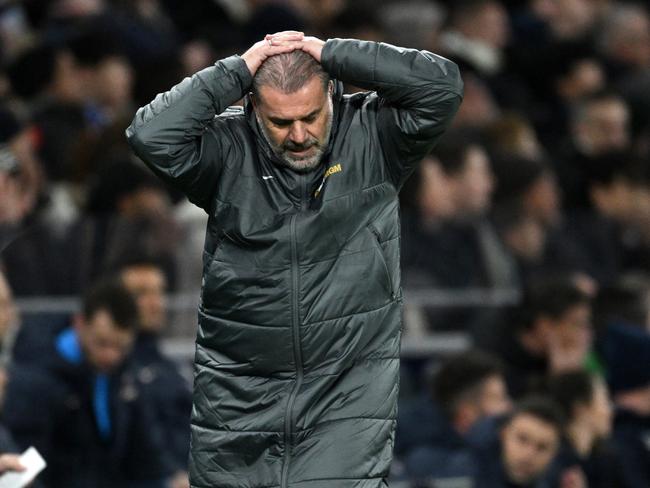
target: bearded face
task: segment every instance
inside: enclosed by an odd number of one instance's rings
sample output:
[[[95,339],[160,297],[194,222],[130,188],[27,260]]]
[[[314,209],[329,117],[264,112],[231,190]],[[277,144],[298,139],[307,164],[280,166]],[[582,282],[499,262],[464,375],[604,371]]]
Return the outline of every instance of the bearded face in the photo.
[[[288,94],[268,86],[263,86],[254,101],[256,117],[264,137],[277,157],[293,170],[299,172],[309,172],[319,165],[330,137],[333,113],[333,107],[331,95],[332,88],[325,89],[322,80],[315,76],[296,92]]]

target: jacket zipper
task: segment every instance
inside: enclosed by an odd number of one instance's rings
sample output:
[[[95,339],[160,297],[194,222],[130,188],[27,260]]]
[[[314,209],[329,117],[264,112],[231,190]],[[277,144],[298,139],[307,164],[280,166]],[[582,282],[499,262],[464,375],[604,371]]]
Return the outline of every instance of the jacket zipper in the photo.
[[[285,448],[283,464],[281,476],[281,488],[288,488],[288,473],[291,460],[291,449],[293,446],[293,439],[295,428],[295,418],[293,410],[298,392],[301,387],[304,375],[300,337],[299,296],[299,274],[297,244],[296,225],[297,213],[291,216],[290,224],[291,240],[291,268],[293,293],[292,300],[292,331],[293,351],[296,368],[296,381],[289,396],[285,418],[285,433],[284,431]],[[301,210],[304,210],[304,200],[301,203]]]

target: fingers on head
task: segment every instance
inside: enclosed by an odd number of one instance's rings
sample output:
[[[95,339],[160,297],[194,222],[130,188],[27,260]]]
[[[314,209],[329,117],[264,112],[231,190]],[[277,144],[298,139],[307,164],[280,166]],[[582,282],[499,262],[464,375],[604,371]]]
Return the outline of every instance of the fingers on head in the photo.
[[[287,38],[288,39],[301,39],[304,37],[304,33],[299,31],[284,31],[273,34],[266,34],[265,39]]]

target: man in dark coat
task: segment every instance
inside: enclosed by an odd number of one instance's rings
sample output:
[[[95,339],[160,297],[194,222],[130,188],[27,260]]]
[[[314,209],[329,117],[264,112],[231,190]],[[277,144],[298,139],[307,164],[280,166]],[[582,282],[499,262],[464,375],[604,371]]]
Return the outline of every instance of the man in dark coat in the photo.
[[[416,480],[426,480],[436,487],[438,483],[445,486],[453,480],[460,483],[461,478],[468,484],[475,468],[472,450],[487,420],[507,413],[511,407],[501,366],[497,358],[478,350],[474,350],[453,357],[443,363],[433,378],[430,398],[420,402],[417,409],[400,409],[397,437],[396,451],[406,451],[405,464],[409,478]]]
[[[108,282],[93,288],[85,300],[83,313],[77,316],[73,326],[59,333],[48,354],[43,354],[38,365],[19,365],[11,370],[2,417],[22,450],[33,445],[40,451],[49,465],[42,475],[44,486],[74,488],[163,488],[165,479],[171,475],[171,463],[163,453],[161,436],[151,416],[153,409],[126,360],[133,343],[137,321],[137,309],[129,292],[120,285]]]
[[[557,405],[544,397],[531,397],[516,404],[513,412],[505,418],[501,427],[497,429],[492,443],[486,443],[476,451],[476,456],[478,467],[474,486],[478,488],[547,488],[551,486],[549,480],[551,464],[559,449],[562,434],[564,419]]]
[[[334,39],[324,42],[293,31],[265,37],[241,56],[229,57],[185,80],[138,111],[126,134],[135,152],[161,177],[182,191],[208,214],[195,367],[189,483],[195,488],[385,487],[392,454],[399,372],[399,348],[402,299],[399,268],[399,222],[397,193],[408,176],[447,128],[461,101],[462,83],[454,63],[428,52],[398,48],[384,43]],[[349,96],[340,95],[340,84],[332,78],[370,91]],[[245,96],[245,108],[227,108]]]
[[[601,340],[600,349],[607,368],[607,376],[611,389],[615,407],[614,430],[614,442],[619,451],[622,464],[622,472],[627,486],[636,488],[650,486],[650,368],[650,334],[637,324],[619,320],[611,320],[607,325],[606,330]]]
[[[123,283],[136,299],[139,315],[139,329],[132,354],[136,375],[153,401],[153,413],[163,435],[165,449],[175,463],[177,471],[175,476],[178,486],[182,486],[181,481],[187,484],[187,464],[189,451],[190,431],[191,393],[189,383],[180,373],[178,365],[164,354],[160,346],[160,340],[166,321],[165,293],[168,284],[160,262],[145,256],[133,256],[130,260],[122,262],[119,275]]]

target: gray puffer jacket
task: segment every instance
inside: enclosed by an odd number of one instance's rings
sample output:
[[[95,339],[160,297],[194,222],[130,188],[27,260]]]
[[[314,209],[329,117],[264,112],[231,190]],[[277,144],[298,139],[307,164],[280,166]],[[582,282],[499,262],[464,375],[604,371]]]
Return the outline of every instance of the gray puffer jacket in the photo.
[[[307,174],[298,174],[279,164],[260,132],[250,106],[226,109],[246,95],[253,79],[240,56],[226,58],[188,78],[138,111],[126,134],[135,152],[155,173],[182,191],[209,214],[204,253],[204,271],[196,346],[190,470],[192,488],[352,487],[365,488],[385,486],[392,454],[398,389],[401,312],[398,189],[451,122],[462,98],[462,85],[456,65],[429,52],[398,48],[384,43],[333,39],[324,44],[321,63],[332,78],[370,90],[349,96],[335,93],[332,133],[321,167]]]

